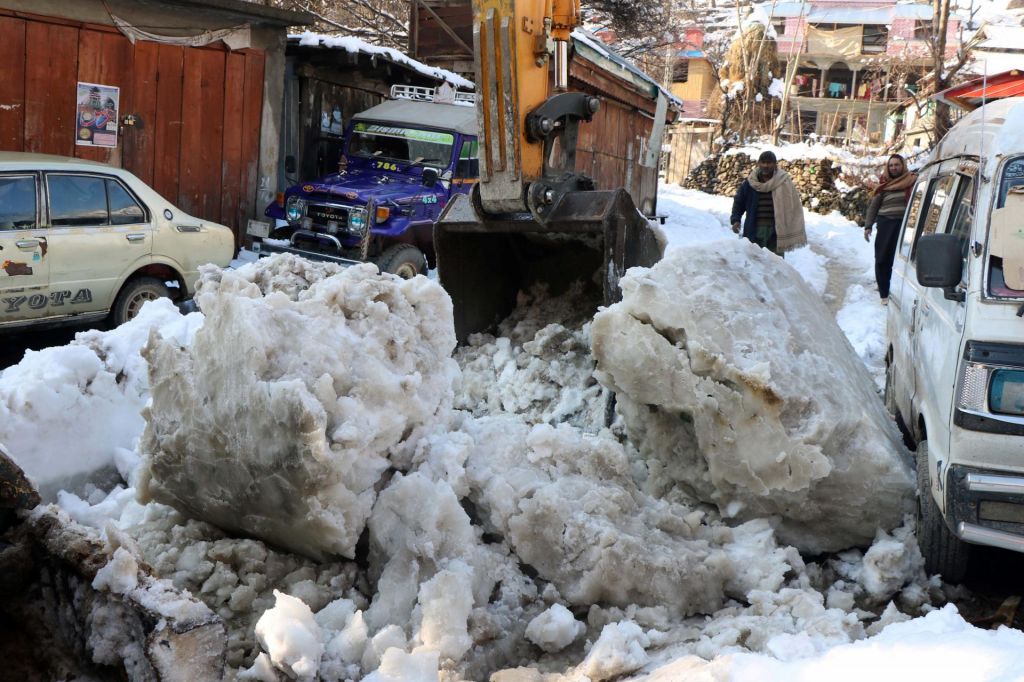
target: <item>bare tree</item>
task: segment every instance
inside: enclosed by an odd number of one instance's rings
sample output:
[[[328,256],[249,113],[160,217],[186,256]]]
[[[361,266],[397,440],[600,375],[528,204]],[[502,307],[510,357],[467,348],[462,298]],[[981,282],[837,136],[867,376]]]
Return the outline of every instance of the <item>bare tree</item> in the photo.
[[[312,30],[325,33],[351,35],[373,44],[403,50],[408,48],[409,0],[263,0],[262,4],[306,12],[318,18]]]

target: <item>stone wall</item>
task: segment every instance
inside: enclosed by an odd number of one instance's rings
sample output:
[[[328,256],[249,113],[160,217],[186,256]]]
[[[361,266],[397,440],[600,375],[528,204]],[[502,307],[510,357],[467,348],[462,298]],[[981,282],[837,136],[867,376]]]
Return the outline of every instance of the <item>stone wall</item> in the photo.
[[[822,214],[838,211],[847,218],[860,224],[866,211],[869,196],[866,189],[859,187],[845,193],[839,190],[836,183],[843,170],[830,159],[801,159],[796,161],[780,160],[779,167],[791,175],[806,207]],[[749,156],[743,153],[730,155],[714,155],[707,158],[692,170],[681,185],[709,193],[732,196],[757,162]]]

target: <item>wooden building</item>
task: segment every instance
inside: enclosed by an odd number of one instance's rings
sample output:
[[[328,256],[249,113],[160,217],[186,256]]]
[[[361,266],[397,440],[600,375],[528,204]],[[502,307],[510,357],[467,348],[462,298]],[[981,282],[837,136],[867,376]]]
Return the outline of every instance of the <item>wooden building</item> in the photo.
[[[239,0],[166,0],[158,4],[141,0],[0,0],[0,150],[45,153],[97,160],[128,169],[186,212],[233,227],[240,242],[249,218],[262,214],[262,207],[273,198],[281,111],[285,40],[289,25],[310,23],[314,17]],[[80,141],[80,83],[94,86],[116,105],[109,130],[117,133],[111,146],[86,146]]]
[[[464,89],[472,89],[471,82],[453,73],[419,62],[396,50],[370,45],[355,37],[332,37],[308,33],[288,37],[284,87],[284,117],[281,132],[281,161],[276,185],[280,191],[298,182],[313,179],[337,170],[342,148],[342,134],[352,116],[388,99],[391,86],[396,84],[435,87],[445,79]]]

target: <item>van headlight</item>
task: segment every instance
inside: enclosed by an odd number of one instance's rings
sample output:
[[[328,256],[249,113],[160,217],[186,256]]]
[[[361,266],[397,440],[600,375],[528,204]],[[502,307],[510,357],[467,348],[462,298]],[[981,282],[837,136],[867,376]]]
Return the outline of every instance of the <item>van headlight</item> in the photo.
[[[966,345],[959,374],[954,421],[957,425],[971,430],[1001,433],[1024,433],[1024,345],[970,341]]]
[[[1024,416],[1024,369],[1009,369],[1001,368],[992,371],[988,391],[988,397],[990,409],[992,413],[1018,416]]]
[[[349,211],[348,222],[348,228],[350,233],[362,235],[366,230],[368,226],[368,213],[366,207],[354,207]]]
[[[291,223],[299,221],[303,217],[305,210],[305,201],[294,194],[287,199],[285,211],[287,220]]]

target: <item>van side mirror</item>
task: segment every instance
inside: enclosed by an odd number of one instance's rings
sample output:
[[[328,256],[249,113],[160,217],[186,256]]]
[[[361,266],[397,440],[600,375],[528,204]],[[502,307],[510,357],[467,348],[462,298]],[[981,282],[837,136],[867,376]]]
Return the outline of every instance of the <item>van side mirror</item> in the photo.
[[[439,175],[437,169],[428,167],[423,169],[422,174],[422,181],[424,186],[428,188],[432,188],[438,183]]]
[[[284,162],[285,172],[289,174],[295,173],[297,169],[297,165],[295,156],[291,155],[287,155]]]
[[[964,294],[954,290],[961,283],[963,267],[963,244],[959,237],[949,234],[929,234],[920,237],[917,245],[916,262],[917,281],[921,286],[928,287],[943,288],[947,299],[956,300],[964,300]]]

